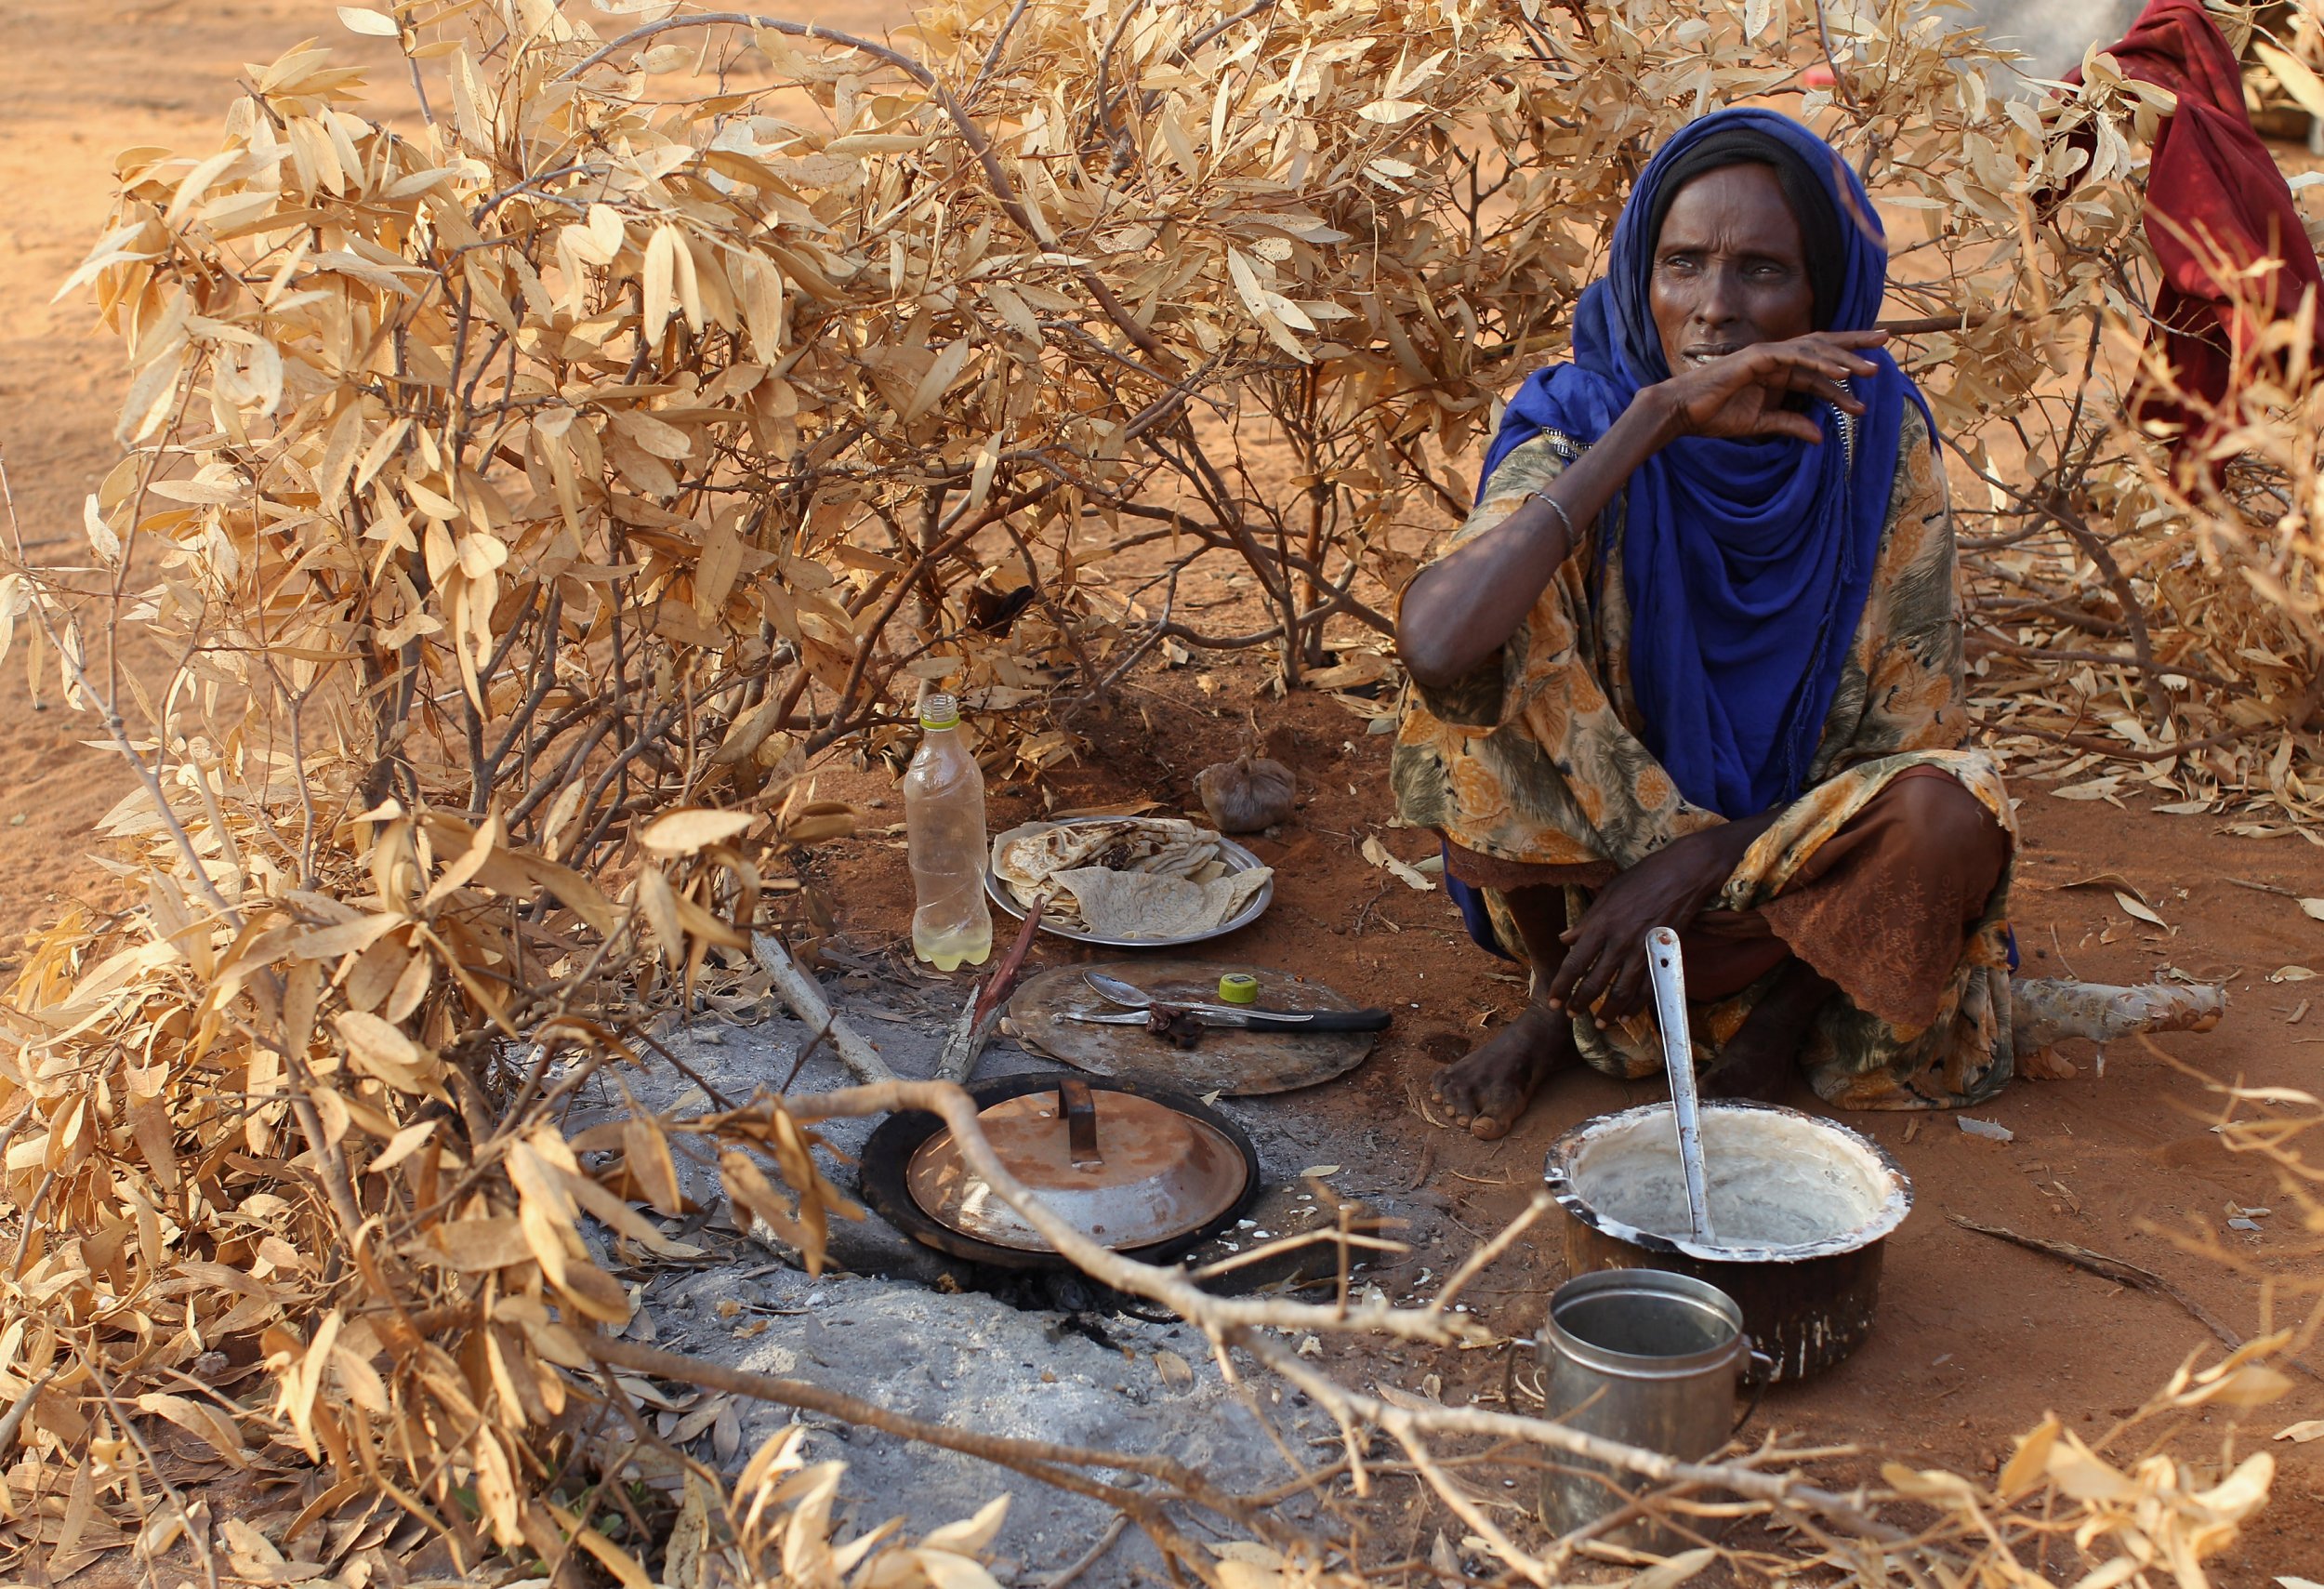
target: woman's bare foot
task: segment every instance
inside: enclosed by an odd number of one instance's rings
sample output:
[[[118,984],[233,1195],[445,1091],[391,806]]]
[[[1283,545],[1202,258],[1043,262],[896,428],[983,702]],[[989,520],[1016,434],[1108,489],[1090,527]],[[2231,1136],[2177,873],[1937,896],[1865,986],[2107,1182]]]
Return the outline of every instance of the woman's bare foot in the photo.
[[[1790,1083],[1798,1053],[1818,1008],[1836,991],[1834,985],[1795,959],[1723,1049],[1715,1064],[1701,1075],[1698,1090],[1707,1097],[1748,1099],[1766,1103],[1779,1102]]]
[[[1578,1061],[1570,1019],[1563,1013],[1531,1001],[1510,1024],[1464,1058],[1445,1067],[1432,1082],[1432,1094],[1458,1124],[1482,1140],[1503,1137],[1523,1113],[1542,1079]]]

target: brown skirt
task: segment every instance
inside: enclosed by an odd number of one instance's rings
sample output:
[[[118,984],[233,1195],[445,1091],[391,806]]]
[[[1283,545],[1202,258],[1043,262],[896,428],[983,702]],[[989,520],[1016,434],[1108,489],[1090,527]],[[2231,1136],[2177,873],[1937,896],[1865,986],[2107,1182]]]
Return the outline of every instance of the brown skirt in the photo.
[[[1680,930],[1690,1000],[1710,1000],[1733,997],[1795,955],[1827,979],[1855,1007],[1908,1031],[1932,1024],[1961,958],[1966,934],[1977,925],[2008,862],[2009,837],[1999,822],[1952,775],[1933,765],[1900,772],[1799,866],[1776,895],[1752,909],[1707,909]],[[1464,883],[1502,892],[1546,886],[1602,890],[1617,872],[1612,864],[1545,865],[1508,861],[1447,844],[1446,870]]]

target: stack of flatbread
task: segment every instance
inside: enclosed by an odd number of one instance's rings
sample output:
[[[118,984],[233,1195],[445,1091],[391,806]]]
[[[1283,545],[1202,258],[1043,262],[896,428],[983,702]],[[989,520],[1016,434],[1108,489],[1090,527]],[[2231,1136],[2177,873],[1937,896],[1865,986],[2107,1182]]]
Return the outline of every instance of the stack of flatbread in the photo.
[[[1101,822],[1026,825],[1000,835],[993,843],[992,869],[1023,909],[1031,909],[1045,894],[1051,896],[1044,919],[1051,925],[1115,939],[1177,939],[1214,931],[1245,908],[1273,877],[1269,867],[1233,870],[1222,857],[1219,834],[1180,818],[1118,818]]]

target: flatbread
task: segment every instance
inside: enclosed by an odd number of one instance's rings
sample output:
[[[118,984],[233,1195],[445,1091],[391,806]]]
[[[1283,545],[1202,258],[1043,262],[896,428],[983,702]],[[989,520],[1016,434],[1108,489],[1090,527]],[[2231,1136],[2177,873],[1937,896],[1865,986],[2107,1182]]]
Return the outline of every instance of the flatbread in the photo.
[[[1108,822],[1026,826],[1003,834],[995,841],[992,865],[997,875],[1016,889],[1039,893],[1044,881],[1061,871],[1088,867],[1184,876],[1194,872],[1219,854],[1219,836],[1182,819],[1126,818]]]
[[[1266,867],[1231,871],[1216,833],[1183,819],[1130,817],[1102,822],[1027,825],[1000,835],[993,843],[992,869],[1022,907],[1030,908],[1047,894],[1046,919],[1054,926],[1111,937],[1151,940],[1191,936],[1214,931],[1248,906],[1273,875]]]
[[[1087,930],[1103,936],[1124,939],[1182,938],[1215,931],[1243,908],[1272,878],[1271,868],[1254,867],[1201,882],[1159,874],[1091,867],[1055,873],[1050,881],[1060,890],[1059,904],[1069,894]]]

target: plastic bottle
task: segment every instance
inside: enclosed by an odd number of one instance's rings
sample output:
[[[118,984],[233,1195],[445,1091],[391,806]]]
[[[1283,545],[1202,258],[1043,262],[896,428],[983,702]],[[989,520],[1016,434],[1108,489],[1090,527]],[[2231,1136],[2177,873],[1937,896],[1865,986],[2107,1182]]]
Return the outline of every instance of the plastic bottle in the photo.
[[[911,931],[915,954],[943,972],[986,961],[992,947],[992,920],[983,886],[988,848],[983,775],[958,730],[957,702],[950,695],[930,695],[922,702],[918,717],[925,735],[904,777],[904,794],[910,860],[917,902]]]

